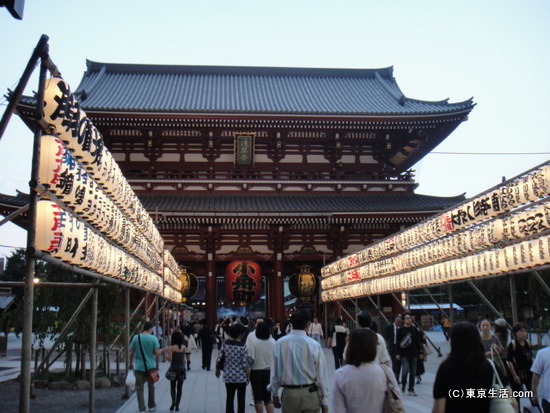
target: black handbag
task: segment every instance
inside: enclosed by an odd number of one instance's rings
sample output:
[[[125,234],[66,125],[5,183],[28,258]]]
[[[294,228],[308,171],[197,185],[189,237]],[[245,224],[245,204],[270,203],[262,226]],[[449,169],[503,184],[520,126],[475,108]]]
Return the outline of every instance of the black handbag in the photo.
[[[166,371],[165,378],[171,381],[174,381],[178,379],[178,375],[176,371],[170,368]]]
[[[225,346],[222,346],[221,351],[220,349],[221,355],[221,357],[219,357],[216,363],[216,370],[222,371],[224,370],[225,358],[225,351],[224,353]]]

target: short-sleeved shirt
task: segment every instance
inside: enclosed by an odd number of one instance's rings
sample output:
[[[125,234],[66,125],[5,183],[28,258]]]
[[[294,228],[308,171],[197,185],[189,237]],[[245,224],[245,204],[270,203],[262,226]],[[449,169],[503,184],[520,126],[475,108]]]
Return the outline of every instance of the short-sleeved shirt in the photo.
[[[140,334],[133,337],[130,346],[135,352],[135,370],[138,371],[145,372],[156,367],[156,362],[154,353],[154,349],[161,347],[158,340],[154,335],[150,334]],[[138,338],[139,336],[141,339],[141,346],[145,355],[145,362],[144,364],[143,356]]]
[[[489,362],[484,360],[483,364],[477,371],[469,372],[461,365],[453,361],[444,360],[437,371],[433,389],[433,399],[446,399],[446,413],[485,413],[489,412],[489,408],[490,398],[488,398],[488,391],[492,387],[493,375],[493,370]],[[466,397],[467,389],[473,389],[476,393],[481,390],[486,392],[484,397]],[[457,395],[463,394],[463,396],[449,398],[450,391],[458,391]]]
[[[537,393],[539,397],[539,401],[543,399],[550,401],[550,347],[547,347],[538,351],[532,366],[531,369],[532,372],[540,375],[540,379],[538,388]]]
[[[508,346],[507,353],[508,353],[508,357],[507,361],[514,364],[514,368],[519,377],[523,380],[527,379],[531,379],[530,369],[533,363],[533,355],[531,347],[527,341],[522,347],[517,340],[513,340]]]
[[[271,337],[266,340],[259,339],[251,340],[250,346],[247,345],[248,352],[248,356],[253,360],[251,366],[251,370],[269,370],[273,362],[273,349],[275,344],[275,340]]]
[[[229,339],[225,341],[219,354],[218,359],[219,361],[223,354],[225,357],[223,376],[224,383],[246,383],[248,379],[246,373],[245,369],[248,365],[247,347],[243,342]]]
[[[503,350],[505,349],[497,336],[492,335],[489,339],[484,339],[482,336],[481,340],[484,347],[484,352],[490,352],[491,350],[492,345],[495,344],[501,348]]]

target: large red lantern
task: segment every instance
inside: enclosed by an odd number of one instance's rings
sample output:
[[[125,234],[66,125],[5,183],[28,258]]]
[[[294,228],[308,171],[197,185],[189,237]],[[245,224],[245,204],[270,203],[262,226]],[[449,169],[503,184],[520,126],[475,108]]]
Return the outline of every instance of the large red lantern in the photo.
[[[180,268],[181,292],[181,303],[188,303],[192,297],[194,297],[198,291],[198,280],[195,274],[188,272],[188,267],[182,265]]]
[[[256,262],[248,261],[233,261],[226,266],[226,298],[230,301],[237,305],[244,306],[251,304],[259,299],[261,290],[261,268]]]
[[[300,269],[300,273],[296,273],[291,276],[289,280],[289,288],[291,293],[297,298],[299,303],[306,304],[313,302],[313,298],[316,293],[317,287],[317,282],[316,277],[310,270],[311,267],[307,265],[303,265],[299,267]]]

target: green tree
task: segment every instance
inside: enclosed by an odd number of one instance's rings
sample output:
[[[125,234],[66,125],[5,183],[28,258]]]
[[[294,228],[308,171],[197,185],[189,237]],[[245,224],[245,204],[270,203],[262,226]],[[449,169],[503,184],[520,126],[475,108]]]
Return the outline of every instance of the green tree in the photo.
[[[34,290],[33,331],[37,342],[41,347],[45,338],[55,339],[63,329],[88,292],[88,288],[61,286],[56,287],[42,286],[38,283]],[[95,333],[104,337],[107,343],[123,330],[123,321],[121,317],[123,304],[122,288],[115,283],[103,283],[99,289],[98,304],[98,329]],[[66,357],[68,361],[72,359],[72,349],[76,347],[82,351],[87,350],[91,335],[92,300],[89,300],[72,326],[62,345],[67,350]],[[93,279],[58,267],[48,263],[37,261],[36,266],[35,277],[42,281],[65,283],[89,283]],[[5,271],[0,275],[0,279],[7,281],[23,281],[25,272],[25,250],[17,250],[7,260]],[[17,315],[10,320],[16,332],[20,332],[22,327],[22,306],[18,305],[15,311]],[[24,292],[23,288],[18,287],[13,290],[21,304]]]

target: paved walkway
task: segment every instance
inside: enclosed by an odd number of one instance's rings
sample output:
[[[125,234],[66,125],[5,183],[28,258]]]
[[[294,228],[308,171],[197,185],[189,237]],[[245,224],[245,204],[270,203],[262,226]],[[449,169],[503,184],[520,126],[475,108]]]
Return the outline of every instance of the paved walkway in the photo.
[[[187,413],[225,413],[225,402],[226,392],[222,378],[217,379],[213,371],[206,371],[201,369],[200,349],[199,352],[193,352],[191,358],[191,369],[187,375],[187,379],[184,383],[182,400],[180,406],[180,412]],[[437,369],[443,358],[437,357],[436,351],[428,357],[426,365],[426,372],[422,377],[422,383],[415,386],[418,397],[404,395],[403,397],[407,413],[424,413],[431,410],[433,401],[432,396],[433,383]],[[155,384],[157,412],[168,412],[171,402],[169,381],[163,377],[169,363],[160,363],[161,380]],[[427,335],[433,340],[435,345],[441,347],[441,351],[444,356],[449,352],[449,345],[445,340],[441,332],[428,332]],[[126,403],[116,413],[132,413],[139,412],[135,392]],[[331,380],[334,373],[334,361],[331,349],[323,348],[329,370]],[[254,413],[255,409],[247,399],[246,413]],[[217,350],[213,351],[213,362],[217,354]],[[251,393],[250,386],[247,387],[247,395]]]
[[[183,386],[183,395],[180,407],[180,412],[187,413],[224,413],[226,392],[223,380],[215,377],[214,371],[206,371],[201,369],[201,353],[193,352],[191,358],[191,369]],[[403,396],[407,413],[424,413],[431,410],[432,402],[432,389],[437,369],[442,360],[435,352],[427,358],[426,371],[422,378],[422,383],[415,386],[418,397]],[[0,382],[15,379],[19,375],[21,342],[12,332],[8,339],[8,356],[0,358]],[[163,377],[169,363],[160,362],[161,379],[156,385],[156,394],[157,412],[168,412],[171,402],[169,381]],[[445,341],[442,332],[427,332],[428,337],[440,348],[444,357],[449,351],[449,344]],[[116,413],[131,413],[138,412],[137,400],[134,392],[124,405]],[[329,375],[331,380],[334,373],[334,363],[331,349],[323,348],[328,367]],[[247,399],[246,413],[255,413],[254,408]],[[212,367],[218,351],[214,350],[212,358]],[[55,367],[63,368],[63,362],[56,362]],[[46,349],[50,346],[52,342],[46,341]],[[247,395],[251,394],[250,385],[247,390]]]

